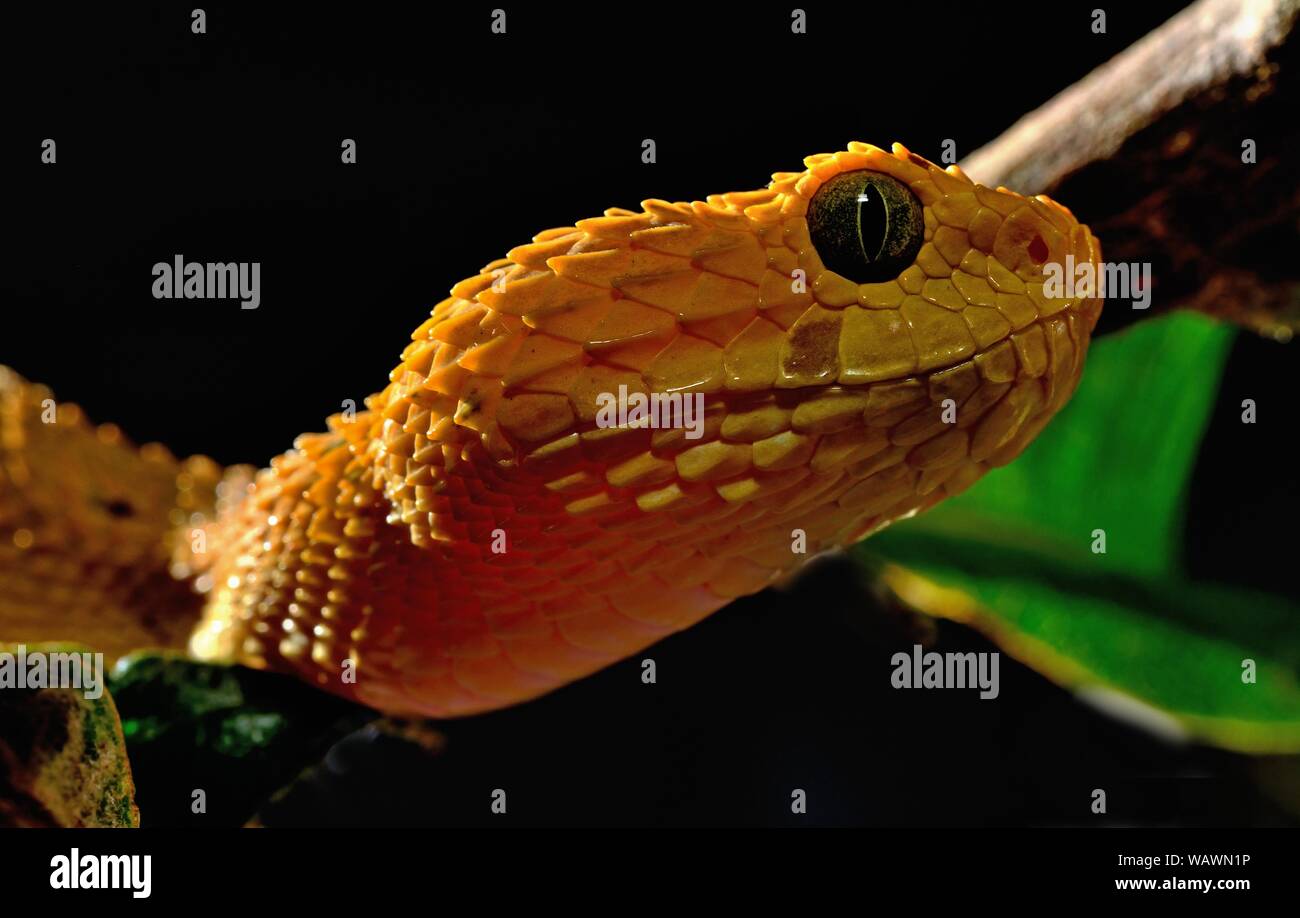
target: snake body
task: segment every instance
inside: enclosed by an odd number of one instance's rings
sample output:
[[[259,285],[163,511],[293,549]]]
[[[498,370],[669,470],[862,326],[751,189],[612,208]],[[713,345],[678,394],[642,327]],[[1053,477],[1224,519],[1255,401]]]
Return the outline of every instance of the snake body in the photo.
[[[842,152],[808,157],[803,171],[776,173],[768,187],[681,204],[655,200],[540,234],[457,285],[413,334],[385,388],[359,412],[338,414],[256,475],[199,458],[178,462],[158,446],[135,451],[114,428],[91,428],[66,404],[53,425],[38,418],[49,394],[12,374],[0,378],[0,639],[77,639],[116,654],[144,644],[184,644],[196,655],[284,671],[387,712],[444,717],[495,709],[540,695],[632,654],[781,577],[821,550],[850,544],[963,490],[989,470],[1014,459],[1070,397],[1080,375],[1101,300],[1044,295],[1045,264],[1101,262],[1098,241],[1060,204],[974,184],[956,166],[943,169],[904,149],[854,143]],[[830,206],[817,191],[862,174],[916,202],[914,247],[867,244],[866,217],[833,239],[808,214]],[[625,392],[703,394],[701,430],[601,424],[601,399]],[[821,250],[846,244],[878,248],[885,276],[856,279],[825,267]],[[860,206],[902,207],[862,191]]]

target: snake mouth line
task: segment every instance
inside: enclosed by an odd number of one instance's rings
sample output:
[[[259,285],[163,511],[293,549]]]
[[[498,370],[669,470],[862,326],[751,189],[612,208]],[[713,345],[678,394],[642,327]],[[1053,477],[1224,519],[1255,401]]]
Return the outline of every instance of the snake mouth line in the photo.
[[[753,391],[727,391],[704,393],[685,387],[674,389],[647,389],[641,393],[647,396],[704,396],[704,409],[707,414],[738,411],[769,405],[792,409],[808,400],[829,395],[859,395],[869,392],[873,387],[893,385],[913,379],[924,381],[973,361],[1016,336],[1025,334],[1035,328],[1044,329],[1049,322],[1074,311],[1088,320],[1090,330],[1101,310],[1102,299],[1094,298],[1048,315],[1041,315],[994,344],[968,356],[921,371],[906,371],[855,385],[837,382]],[[596,420],[577,419],[572,425],[571,432],[586,433],[604,429]],[[507,391],[506,395],[527,394],[551,394],[545,390],[531,389],[526,383]],[[1085,309],[1083,303],[1097,303],[1095,308]],[[584,365],[599,362],[589,358]]]

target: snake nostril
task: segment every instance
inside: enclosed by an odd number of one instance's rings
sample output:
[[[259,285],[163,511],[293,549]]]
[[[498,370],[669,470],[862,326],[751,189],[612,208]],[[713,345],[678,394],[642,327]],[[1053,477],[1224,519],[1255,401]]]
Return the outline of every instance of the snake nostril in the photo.
[[[1047,260],[1049,253],[1047,245],[1040,234],[1035,236],[1028,246],[1028,253],[1030,258],[1037,264],[1042,264]]]

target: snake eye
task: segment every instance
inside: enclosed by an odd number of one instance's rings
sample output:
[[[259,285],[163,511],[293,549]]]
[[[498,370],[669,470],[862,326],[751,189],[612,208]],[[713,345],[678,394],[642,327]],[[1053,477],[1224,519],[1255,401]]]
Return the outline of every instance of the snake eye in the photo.
[[[815,193],[809,204],[807,221],[811,239],[825,267],[856,283],[870,283],[893,279],[913,262],[923,242],[924,226],[922,206],[906,185],[886,174],[864,170],[839,174],[828,181]]]

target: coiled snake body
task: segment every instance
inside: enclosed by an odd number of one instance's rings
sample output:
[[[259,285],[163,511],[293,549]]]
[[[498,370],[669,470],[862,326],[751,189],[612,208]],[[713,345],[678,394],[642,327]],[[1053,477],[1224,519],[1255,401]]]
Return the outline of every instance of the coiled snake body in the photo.
[[[160,447],[132,448],[113,427],[91,428],[74,409],[11,373],[0,374],[0,641],[77,640],[116,656],[140,645],[187,646],[195,655],[281,670],[390,713],[451,716],[492,709],[539,695],[631,654],[773,581],[819,551],[853,542],[966,488],[986,472],[1015,458],[1071,395],[1102,303],[1044,295],[1045,265],[1100,261],[1098,242],[1061,205],[975,185],[954,166],[944,170],[896,145],[891,152],[856,142],[843,152],[809,157],[802,172],[777,173],[768,187],[684,204],[655,200],[540,234],[457,285],[414,333],[386,387],[358,413],[337,415],[255,476],[199,458],[178,462]],[[601,399],[625,392],[703,394],[703,430],[601,424]]]

